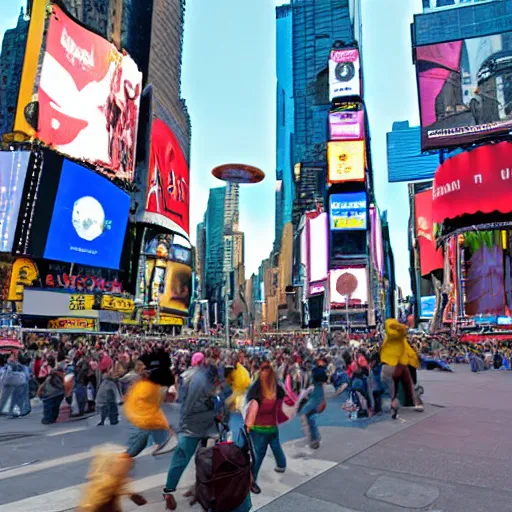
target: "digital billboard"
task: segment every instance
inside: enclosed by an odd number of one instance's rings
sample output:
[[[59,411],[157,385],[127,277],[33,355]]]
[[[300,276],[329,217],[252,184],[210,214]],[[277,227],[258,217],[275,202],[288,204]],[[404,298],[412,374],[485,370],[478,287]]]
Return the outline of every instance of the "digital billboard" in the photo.
[[[152,126],[148,184],[146,199],[146,212],[151,215],[146,215],[146,220],[150,221],[176,231],[189,235],[189,171],[185,156],[180,146],[178,139],[171,129],[161,120],[155,119]]]
[[[495,212],[506,214],[512,212],[512,173],[507,163],[512,161],[512,144],[508,142],[501,142],[497,144],[481,146],[469,151],[464,152],[446,160],[440,165],[435,174],[433,192],[432,218],[435,223],[440,224],[447,219],[453,219],[465,215],[473,215],[477,213],[488,214]],[[474,225],[475,218],[468,217],[467,225]]]
[[[330,101],[336,98],[352,96],[361,96],[360,69],[360,61],[358,49],[354,48],[348,49],[336,49],[331,51],[329,62],[329,81]]]
[[[384,274],[384,250],[381,217],[377,207],[370,207],[371,231],[371,235],[372,259],[375,267],[381,276]]]
[[[11,252],[13,245],[26,175],[31,152],[13,151],[2,151],[0,154],[0,252]]]
[[[415,47],[422,134],[422,150],[467,145],[494,135],[507,134],[512,127],[512,48],[509,43],[512,32],[483,36]]]
[[[367,201],[366,192],[341,193],[333,194],[330,197],[330,226],[331,230],[367,230]]]
[[[181,263],[173,262],[168,261],[165,273],[165,284],[163,293],[160,296],[160,305],[161,309],[173,312],[178,312],[187,315],[189,309],[192,287],[192,268]]]
[[[339,141],[335,142],[328,142],[327,146],[328,166],[328,179],[329,183],[337,183],[353,181],[360,182],[365,182],[365,145],[364,141]]]
[[[327,213],[323,213],[313,218],[308,218],[308,228],[307,230],[309,242],[309,249],[307,252],[309,256],[309,282],[316,282],[326,280],[328,272],[328,219]]]
[[[420,317],[422,318],[429,319],[433,318],[435,310],[436,304],[436,296],[435,295],[431,296],[425,296],[420,298]]]
[[[415,229],[419,247],[420,255],[420,266],[421,276],[425,276],[436,270],[444,268],[444,261],[442,249],[437,249],[433,231],[432,212],[433,205],[432,194],[432,188],[415,194]]]
[[[362,103],[356,102],[342,103],[340,106],[329,112],[329,126],[330,140],[334,141],[353,140],[364,140],[365,136],[364,121],[364,111]]]
[[[345,305],[347,296],[349,297],[349,305],[355,306],[360,305],[367,305],[368,301],[368,278],[366,268],[338,268],[330,271],[330,276],[329,280],[330,286],[330,296],[331,304]]]
[[[109,170],[118,178],[133,180],[139,106],[142,89],[142,76],[135,63],[128,55],[120,53],[114,45],[70,19],[58,6],[52,3],[38,90],[39,106],[37,138],[54,149],[73,158],[86,160]]]
[[[43,258],[60,261],[88,265],[95,267],[118,269],[129,215],[130,201],[129,195],[114,185],[107,179],[75,163],[65,160],[63,165]]]

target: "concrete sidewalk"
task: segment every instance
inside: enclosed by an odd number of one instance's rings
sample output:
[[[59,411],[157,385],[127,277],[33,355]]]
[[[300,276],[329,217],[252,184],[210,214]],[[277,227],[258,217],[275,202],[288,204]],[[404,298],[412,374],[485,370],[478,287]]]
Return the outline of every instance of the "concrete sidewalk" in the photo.
[[[510,484],[512,469],[512,437],[509,432],[512,421],[512,402],[509,397],[512,380],[512,372],[488,372],[480,374],[472,374],[462,365],[455,374],[420,372],[426,391],[426,401],[442,405],[436,412],[358,453],[345,459],[333,468],[261,509],[266,512],[282,512],[317,509],[323,512],[402,512],[424,510],[439,512],[487,512],[491,510],[512,511],[512,495]],[[324,440],[332,443],[333,451],[336,443],[344,444],[343,437],[338,430],[337,438]]]

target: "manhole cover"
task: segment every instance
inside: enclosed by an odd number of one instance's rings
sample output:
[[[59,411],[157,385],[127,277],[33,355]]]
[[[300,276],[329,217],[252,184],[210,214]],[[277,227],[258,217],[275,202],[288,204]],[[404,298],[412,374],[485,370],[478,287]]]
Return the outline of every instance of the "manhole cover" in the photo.
[[[405,508],[414,509],[422,509],[431,505],[438,499],[440,493],[438,488],[428,485],[421,485],[413,482],[385,476],[381,476],[375,482],[370,489],[365,494],[369,498]]]

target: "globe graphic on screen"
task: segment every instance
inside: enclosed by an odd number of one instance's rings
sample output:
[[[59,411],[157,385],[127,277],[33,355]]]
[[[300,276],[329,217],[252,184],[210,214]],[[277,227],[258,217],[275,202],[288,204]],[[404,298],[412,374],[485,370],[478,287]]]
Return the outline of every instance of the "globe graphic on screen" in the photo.
[[[105,213],[103,208],[99,201],[90,196],[85,196],[75,201],[72,214],[72,224],[78,236],[83,239],[90,242],[101,236],[104,230],[105,220]]]

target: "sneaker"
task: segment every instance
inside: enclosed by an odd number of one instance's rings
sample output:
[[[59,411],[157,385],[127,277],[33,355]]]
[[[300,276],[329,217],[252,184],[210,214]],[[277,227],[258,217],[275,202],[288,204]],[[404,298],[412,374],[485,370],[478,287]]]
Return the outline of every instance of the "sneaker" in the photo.
[[[166,510],[176,510],[177,506],[177,504],[173,494],[165,492],[165,489],[164,491],[164,498],[166,506]]]
[[[105,423],[103,422],[99,422],[97,426],[99,427],[100,426],[105,426]]]
[[[176,434],[173,432],[169,434],[166,440],[156,447],[152,454],[154,456],[156,456],[168,453],[172,451],[176,448],[178,444],[178,440]]]
[[[422,405],[417,405],[414,407],[414,411],[419,412],[424,412],[424,406]]]
[[[310,448],[313,449],[319,449],[320,445],[320,442],[318,441],[312,441],[310,444]]]
[[[287,468],[283,468],[277,467],[273,470],[277,473],[285,473],[286,469]]]

